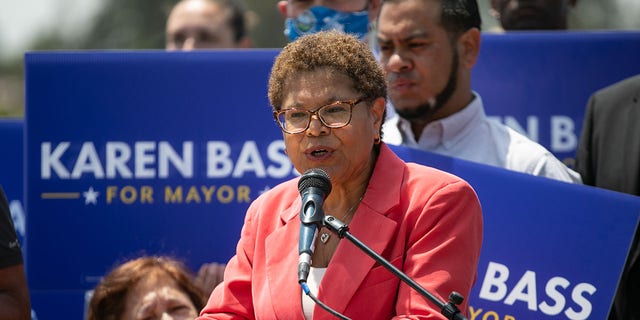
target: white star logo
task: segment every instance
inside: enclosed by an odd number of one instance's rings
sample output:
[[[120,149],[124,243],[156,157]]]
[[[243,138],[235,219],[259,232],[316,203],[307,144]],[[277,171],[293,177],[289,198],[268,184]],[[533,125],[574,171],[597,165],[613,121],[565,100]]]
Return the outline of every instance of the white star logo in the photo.
[[[85,205],[90,204],[90,203],[96,205],[97,203],[97,198],[99,194],[99,192],[95,191],[92,186],[85,192],[83,192],[83,195],[85,199]]]

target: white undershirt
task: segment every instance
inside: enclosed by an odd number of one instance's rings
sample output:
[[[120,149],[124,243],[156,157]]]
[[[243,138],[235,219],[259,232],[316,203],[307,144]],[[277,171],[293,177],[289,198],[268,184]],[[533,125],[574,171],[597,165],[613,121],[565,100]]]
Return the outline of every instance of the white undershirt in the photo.
[[[312,294],[317,297],[319,285],[326,272],[326,268],[319,268],[311,267],[309,275],[307,279],[307,285],[311,293]],[[313,311],[315,306],[315,302],[308,296],[302,290],[302,305],[304,317],[308,320],[312,319]]]

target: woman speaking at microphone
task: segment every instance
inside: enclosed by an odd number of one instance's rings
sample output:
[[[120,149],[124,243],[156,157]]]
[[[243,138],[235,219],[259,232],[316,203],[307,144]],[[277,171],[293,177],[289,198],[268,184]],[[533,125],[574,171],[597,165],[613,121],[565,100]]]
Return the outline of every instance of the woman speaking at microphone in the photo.
[[[383,72],[368,47],[353,36],[337,32],[321,32],[302,37],[284,47],[274,62],[269,81],[269,97],[275,119],[283,134],[287,154],[297,171],[303,173],[310,169],[323,170],[330,179],[330,190],[321,205],[324,212],[348,224],[350,233],[443,302],[451,292],[456,291],[467,297],[475,281],[482,240],[482,214],[477,195],[467,182],[453,175],[425,166],[404,162],[381,141],[387,93]],[[223,283],[215,288],[199,319],[336,319],[334,315],[317,304],[303,292],[298,276],[302,197],[299,188],[300,177],[281,184],[258,197],[248,209],[236,253],[226,267]],[[306,286],[319,301],[343,316],[353,319],[445,319],[439,308],[349,241],[320,226],[314,244]],[[459,307],[465,315],[468,308],[465,300]]]

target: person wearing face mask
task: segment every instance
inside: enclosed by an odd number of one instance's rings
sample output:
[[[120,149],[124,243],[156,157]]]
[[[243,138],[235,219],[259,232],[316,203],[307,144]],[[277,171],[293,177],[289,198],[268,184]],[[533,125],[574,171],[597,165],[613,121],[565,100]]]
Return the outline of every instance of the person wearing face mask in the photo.
[[[373,44],[372,38],[375,20],[379,10],[381,0],[368,0],[310,1],[290,0],[288,1],[278,1],[277,7],[285,19],[285,35],[292,41],[303,35],[324,31],[334,30],[344,32],[350,34],[363,41]]]

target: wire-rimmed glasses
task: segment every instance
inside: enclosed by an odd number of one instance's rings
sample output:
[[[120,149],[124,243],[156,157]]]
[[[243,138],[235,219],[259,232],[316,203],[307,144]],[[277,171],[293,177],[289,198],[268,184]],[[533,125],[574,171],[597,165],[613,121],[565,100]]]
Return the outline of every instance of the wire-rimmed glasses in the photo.
[[[330,128],[340,128],[349,124],[352,117],[352,108],[364,100],[367,97],[360,97],[360,98],[349,100],[336,101],[313,110],[308,110],[292,108],[284,109],[274,112],[274,118],[283,131],[290,134],[296,134],[306,131],[309,127],[312,115],[316,115],[323,125]]]

